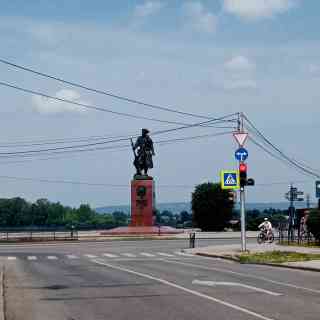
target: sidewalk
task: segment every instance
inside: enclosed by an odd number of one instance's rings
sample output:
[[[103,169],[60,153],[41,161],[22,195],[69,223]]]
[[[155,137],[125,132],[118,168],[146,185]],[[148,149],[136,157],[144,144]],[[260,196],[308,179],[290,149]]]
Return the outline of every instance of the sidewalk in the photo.
[[[239,256],[241,253],[241,248],[240,243],[238,244],[211,246],[184,250],[189,253],[210,257],[217,257],[226,259],[230,259],[235,261],[239,261]],[[320,254],[320,248],[313,248],[293,246],[279,245],[274,243],[272,244],[247,244],[247,250],[251,253],[256,253],[272,251],[294,252],[303,253],[316,254]],[[316,271],[320,271],[320,260],[312,260],[310,261],[293,262],[289,262],[278,264],[264,264],[267,265],[285,267],[297,269]]]

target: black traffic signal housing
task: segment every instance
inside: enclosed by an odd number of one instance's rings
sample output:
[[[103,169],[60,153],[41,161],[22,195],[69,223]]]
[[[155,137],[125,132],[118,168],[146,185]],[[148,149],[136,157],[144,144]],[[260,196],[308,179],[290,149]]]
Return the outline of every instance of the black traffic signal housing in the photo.
[[[239,173],[240,187],[242,188],[247,185],[247,165],[244,163],[240,163],[239,168]]]
[[[316,198],[320,199],[320,181],[318,181],[320,180],[316,181],[315,185],[316,193]]]
[[[254,186],[255,184],[255,180],[251,178],[249,178],[248,180],[247,178],[247,181],[246,185],[249,186]]]
[[[231,202],[235,203],[236,201],[237,193],[235,191],[231,190],[229,190],[228,193],[228,200]]]

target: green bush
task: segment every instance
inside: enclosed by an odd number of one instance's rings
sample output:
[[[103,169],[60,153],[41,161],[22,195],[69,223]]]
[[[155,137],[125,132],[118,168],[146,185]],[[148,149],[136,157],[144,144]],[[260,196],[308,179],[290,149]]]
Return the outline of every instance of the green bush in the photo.
[[[310,231],[316,239],[318,241],[320,241],[320,211],[318,210],[314,210],[310,212],[307,222],[307,226]]]

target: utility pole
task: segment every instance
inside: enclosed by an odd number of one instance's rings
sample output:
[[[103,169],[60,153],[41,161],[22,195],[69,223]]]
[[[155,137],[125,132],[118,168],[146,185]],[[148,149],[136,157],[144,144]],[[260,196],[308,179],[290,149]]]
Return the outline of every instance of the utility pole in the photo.
[[[238,143],[239,148],[236,150],[235,155],[236,160],[239,161],[239,172],[238,170],[239,178],[240,207],[241,225],[241,251],[246,251],[246,215],[245,200],[246,202],[245,195],[245,186],[253,186],[255,183],[253,179],[247,179],[247,165],[245,162],[249,154],[247,150],[243,147],[245,143],[248,136],[248,133],[244,131],[244,117],[243,113],[238,113],[237,131],[233,134],[235,138]]]
[[[289,216],[288,235],[288,239],[294,240],[294,234],[295,216],[295,211],[294,202],[297,201],[301,201],[305,200],[301,197],[298,196],[304,196],[304,192],[300,191],[295,187],[294,188],[292,183],[289,187],[289,193],[288,191],[285,195],[286,199],[288,199],[290,203],[289,209],[288,210]]]
[[[307,194],[306,197],[306,203],[307,209],[310,209],[311,204],[310,203],[310,198],[311,200],[310,194]]]
[[[245,189],[243,183],[240,182],[240,206],[241,226],[241,250],[242,252],[246,251],[246,222],[245,203]],[[240,133],[244,131],[243,116],[242,112],[241,114],[237,115],[239,116],[238,121],[238,132]],[[246,166],[245,169],[245,179],[246,181]],[[240,165],[245,163],[242,161],[240,161]]]
[[[246,251],[246,228],[245,209],[245,191],[244,187],[241,187],[240,190],[240,206],[241,224],[241,250],[242,252]]]

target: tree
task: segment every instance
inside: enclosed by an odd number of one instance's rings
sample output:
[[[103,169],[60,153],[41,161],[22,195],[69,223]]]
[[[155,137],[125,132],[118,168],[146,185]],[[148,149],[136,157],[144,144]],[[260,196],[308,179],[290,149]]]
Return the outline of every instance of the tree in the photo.
[[[221,189],[220,184],[214,183],[204,183],[196,186],[195,190],[192,194],[192,203],[193,221],[195,225],[205,231],[221,231],[225,228],[232,217],[232,214],[234,203],[229,197],[229,192]]]
[[[308,230],[310,230],[310,231],[316,239],[316,240],[320,242],[320,210],[312,210],[309,215],[306,223],[307,223]]]
[[[66,208],[64,207],[58,202],[59,203],[50,203],[49,208],[49,212],[46,224],[49,225],[61,225],[65,223]]]
[[[192,220],[192,215],[190,214],[186,211],[182,211],[181,213],[180,211],[179,223],[185,224],[184,223]]]
[[[112,213],[113,218],[117,226],[124,226],[128,225],[128,215],[125,213],[121,211],[116,211]]]
[[[79,222],[81,224],[89,224],[94,217],[95,216],[95,212],[92,210],[88,204],[81,204],[79,208],[76,212],[77,218],[77,222]]]
[[[49,208],[50,202],[46,199],[38,199],[31,207],[31,214],[33,218],[33,223],[38,226],[42,226],[46,225],[48,217],[49,217]]]

